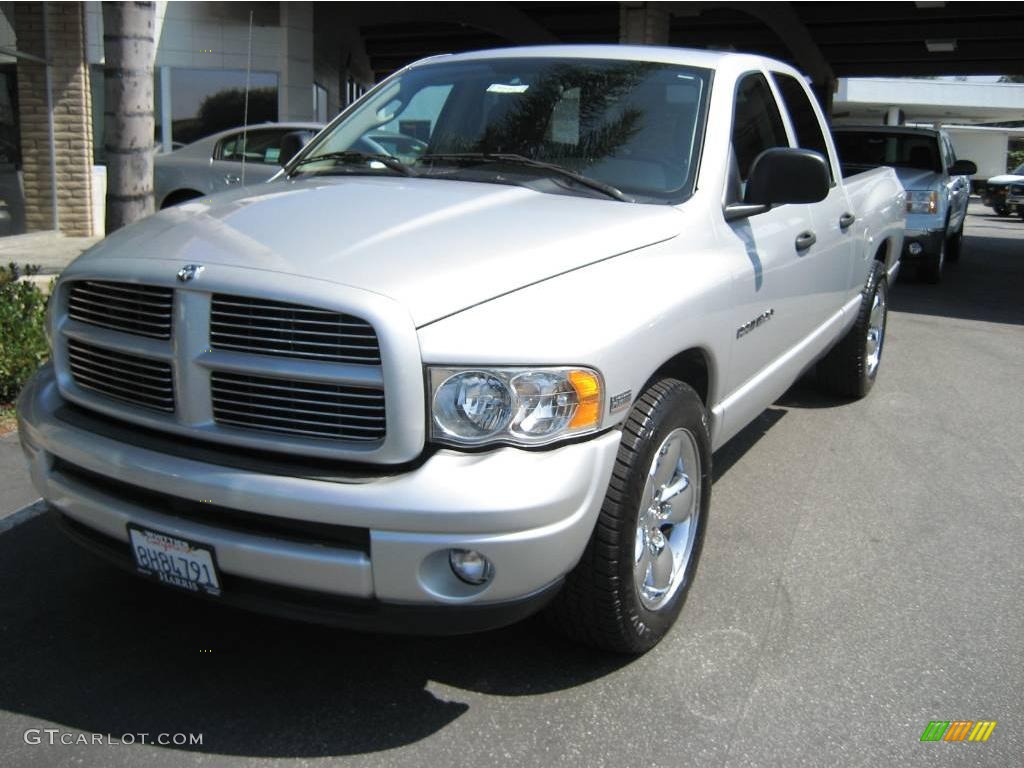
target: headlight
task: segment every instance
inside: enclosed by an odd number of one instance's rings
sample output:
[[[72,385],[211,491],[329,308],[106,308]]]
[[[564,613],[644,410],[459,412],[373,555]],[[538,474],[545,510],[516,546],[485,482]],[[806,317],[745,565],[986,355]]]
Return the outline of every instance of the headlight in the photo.
[[[603,391],[600,375],[596,371],[582,368],[501,368],[473,369],[429,368],[431,400],[431,438],[437,442],[466,446],[503,442],[521,445],[542,445],[563,438],[596,430],[600,426]]]
[[[933,214],[937,212],[938,194],[934,191],[907,191],[907,198],[906,209],[908,213],[916,213]]]

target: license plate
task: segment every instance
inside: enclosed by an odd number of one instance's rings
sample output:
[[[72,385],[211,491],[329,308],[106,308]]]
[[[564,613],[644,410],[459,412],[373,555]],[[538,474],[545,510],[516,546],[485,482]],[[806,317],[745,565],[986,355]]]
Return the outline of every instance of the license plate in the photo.
[[[156,579],[163,583],[193,592],[203,592],[213,595],[219,595],[221,591],[212,549],[174,536],[147,529],[128,526],[132,551],[137,571],[142,574]]]

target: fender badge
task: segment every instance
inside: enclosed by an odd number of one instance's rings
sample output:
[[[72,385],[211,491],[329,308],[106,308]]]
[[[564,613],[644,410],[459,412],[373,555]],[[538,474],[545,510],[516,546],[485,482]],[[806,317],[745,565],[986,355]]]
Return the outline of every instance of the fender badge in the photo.
[[[615,413],[629,407],[631,400],[631,390],[627,390],[611,397],[609,411],[611,413]]]
[[[180,269],[177,273],[177,279],[182,282],[190,281],[198,277],[204,269],[203,265],[191,264],[187,264]]]

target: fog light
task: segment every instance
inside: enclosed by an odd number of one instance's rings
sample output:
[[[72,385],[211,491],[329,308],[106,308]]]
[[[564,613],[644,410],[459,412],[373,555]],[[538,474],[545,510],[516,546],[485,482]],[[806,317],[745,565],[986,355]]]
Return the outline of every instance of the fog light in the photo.
[[[460,580],[471,585],[478,586],[487,582],[492,578],[494,570],[492,564],[485,556],[473,550],[451,549],[449,553],[449,561],[451,569]]]
[[[920,243],[916,242],[909,243],[908,249],[909,253],[914,256],[918,256],[922,253],[923,249]]]

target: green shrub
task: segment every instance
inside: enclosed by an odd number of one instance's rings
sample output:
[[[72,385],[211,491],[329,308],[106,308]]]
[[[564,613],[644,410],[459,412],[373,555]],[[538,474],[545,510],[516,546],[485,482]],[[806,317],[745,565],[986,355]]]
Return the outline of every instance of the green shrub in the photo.
[[[1011,171],[1023,163],[1024,163],[1024,149],[1013,149],[1008,152],[1007,165],[1007,172]]]
[[[37,268],[27,267],[23,270],[12,264],[5,268],[0,266],[0,404],[13,402],[29,377],[47,359],[49,351],[44,329],[47,298],[37,286],[30,282],[17,282],[18,276],[37,272]]]

